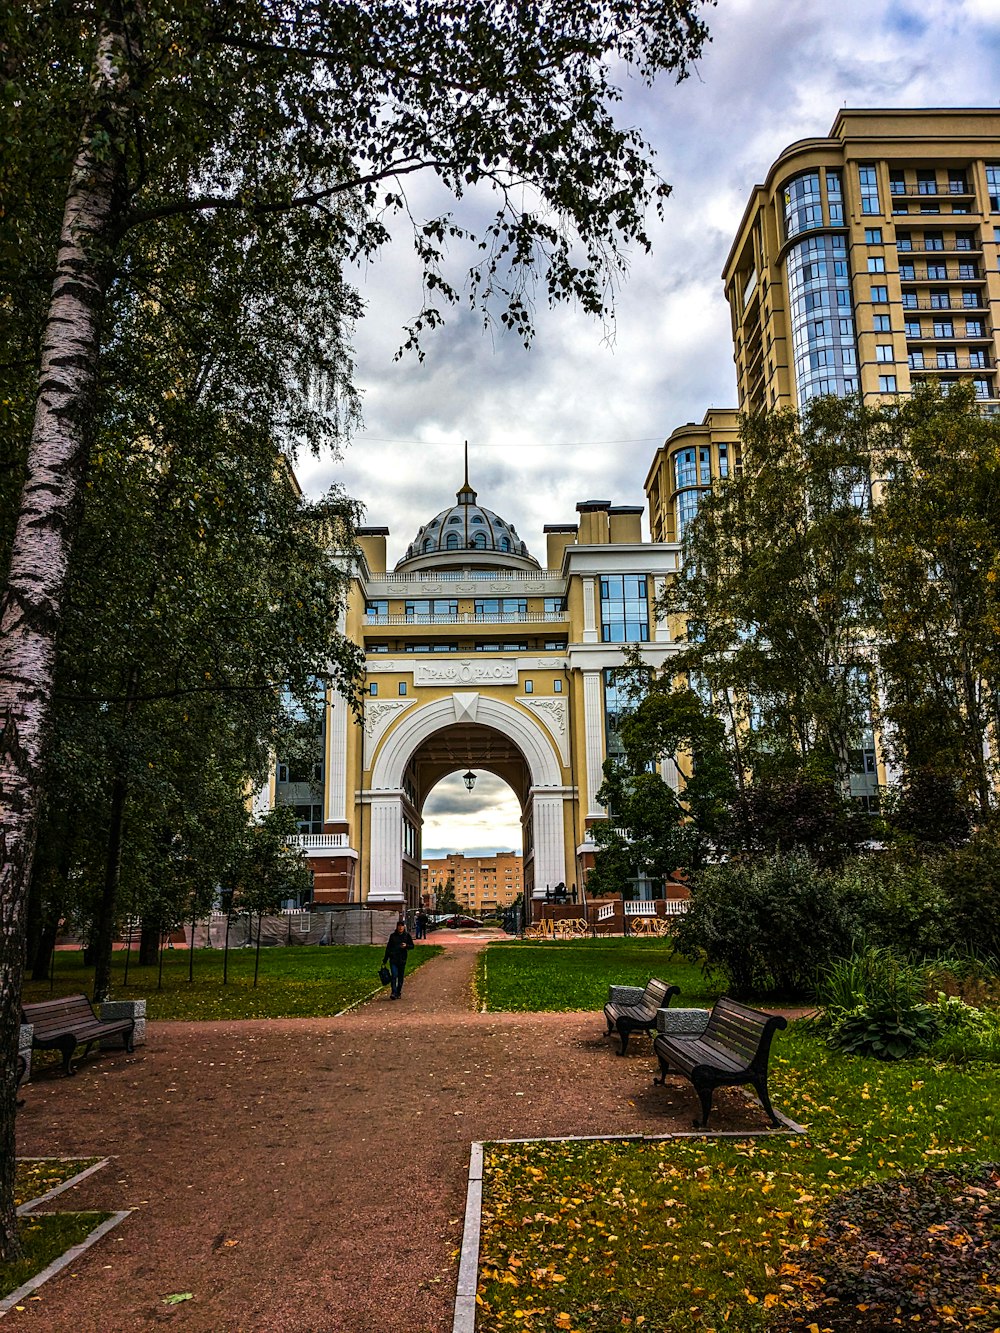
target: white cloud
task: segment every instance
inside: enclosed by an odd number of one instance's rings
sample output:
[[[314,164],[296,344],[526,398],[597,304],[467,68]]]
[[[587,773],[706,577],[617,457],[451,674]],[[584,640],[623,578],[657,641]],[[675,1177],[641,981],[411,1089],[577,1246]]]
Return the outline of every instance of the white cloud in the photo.
[[[451,851],[474,855],[489,855],[499,850],[520,852],[522,848],[519,802],[508,785],[491,773],[473,769],[477,776],[476,786],[471,793],[465,789],[462,775],[457,773],[445,778],[434,788],[425,804],[422,842],[424,858],[441,856]]]

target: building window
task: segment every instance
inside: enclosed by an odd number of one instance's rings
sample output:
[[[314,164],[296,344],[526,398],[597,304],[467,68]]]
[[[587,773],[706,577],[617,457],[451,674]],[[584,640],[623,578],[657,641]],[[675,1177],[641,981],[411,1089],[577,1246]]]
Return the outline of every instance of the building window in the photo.
[[[687,527],[697,512],[701,492],[695,489],[682,491],[677,497],[675,513],[676,519],[676,540],[682,541]]]
[[[908,231],[897,231],[896,240],[897,250],[908,252],[912,250],[912,234]]]
[[[561,679],[555,679],[553,682],[553,693],[562,693],[563,687],[563,683]]]
[[[964,261],[959,263],[958,268],[958,276],[960,280],[974,280],[978,279],[978,265],[974,262]]]
[[[992,396],[989,379],[977,378],[973,380],[975,395],[977,399],[988,399]]]
[[[525,694],[533,694],[533,680],[525,680],[523,684]]]
[[[924,249],[928,251],[944,251],[944,244],[943,233],[938,231],[935,232],[929,231],[924,232]]]
[[[874,164],[859,164],[859,182],[862,206],[861,210],[864,215],[877,215],[881,213],[878,190],[877,170]]]
[[[528,605],[527,598],[509,597],[505,598],[490,598],[474,599],[474,612],[477,618],[482,617],[501,615],[505,617],[524,617],[527,613]]]
[[[644,642],[649,640],[649,621],[646,577],[642,575],[611,575],[600,578],[602,641],[619,643]]]
[[[915,265],[911,262],[901,261],[899,264],[899,276],[901,281],[911,281],[915,280]]]
[[[370,696],[378,696],[378,682],[373,681],[369,683],[369,687],[368,692]]]
[[[446,537],[445,548],[447,550],[455,550],[459,549],[460,541],[458,534],[453,532],[449,532]]]
[[[398,684],[398,695],[402,697],[407,695],[407,682],[401,680]]]
[[[375,600],[367,600],[365,604],[365,613],[369,616],[388,616],[388,599],[377,599]]]
[[[908,365],[910,369],[922,369],[925,367],[924,354],[922,350],[917,350],[908,354]]]
[[[917,193],[921,195],[932,195],[937,193],[937,187],[936,172],[933,170],[918,170],[917,175]]]
[[[873,328],[875,332],[890,332],[890,319],[889,315],[883,314],[877,314],[873,316]]]
[[[981,319],[971,319],[966,319],[966,336],[970,338],[980,338],[984,337],[984,325]]]
[[[880,344],[875,347],[876,357],[876,361],[885,363],[894,362],[895,358],[893,344]]]
[[[939,369],[957,369],[957,353],[952,349],[936,349],[936,367]]]
[[[727,443],[721,443],[717,446],[718,450],[718,458],[719,478],[726,479],[729,475],[729,456]]]
[[[479,550],[487,550],[487,543],[485,533],[477,533],[473,535],[472,544],[472,549]]]
[[[948,276],[945,263],[928,263],[926,267],[926,278],[929,280],[946,280]]]
[[[905,333],[907,338],[921,338],[921,323],[919,319],[907,319],[905,322]]]
[[[949,319],[935,319],[933,322],[933,334],[935,338],[950,338],[954,337],[954,328],[953,321]]]
[[[962,290],[962,304],[963,308],[979,308],[982,304],[982,300],[979,293],[974,290]]]
[[[985,352],[980,348],[975,350],[970,350],[968,358],[968,364],[971,369],[982,369],[986,367],[986,361]]]
[[[1000,213],[1000,164],[986,164],[986,175],[990,207],[990,211],[994,213]]]
[[[871,286],[870,291],[870,298],[873,303],[888,303],[888,292],[886,286]]]
[[[697,469],[696,452],[694,448],[687,448],[678,452],[675,456],[675,489],[679,489],[697,484]]]
[[[819,176],[818,172],[810,172],[794,178],[786,183],[784,191],[785,238],[791,238],[807,230],[822,226],[823,222]]]
[[[897,381],[895,375],[881,375],[879,378],[879,392],[885,394],[895,394],[897,391]]]
[[[951,303],[950,294],[947,289],[936,289],[931,291],[930,296],[930,307],[934,309],[951,309]]]
[[[954,168],[950,168],[948,172],[948,185],[949,193],[956,194],[966,194],[969,192],[965,173],[963,169]]]
[[[906,186],[904,173],[897,170],[890,173],[890,193],[894,196],[902,196],[906,194]]]
[[[868,244],[882,244],[882,232],[881,228],[869,228],[865,230],[865,242]]]
[[[804,238],[789,251],[785,261],[789,293],[796,389],[800,411],[816,395],[826,393],[845,395],[855,390],[856,349],[851,315],[852,299],[845,240],[840,234]]]
[[[506,553],[510,551],[510,543],[507,537],[500,537],[499,544],[499,551]]]
[[[831,226],[842,226],[844,221],[842,186],[840,172],[832,169],[826,169],[825,173],[827,193],[828,219]]]
[[[867,272],[875,274],[880,274],[885,272],[885,261],[883,256],[869,256],[867,260]]]

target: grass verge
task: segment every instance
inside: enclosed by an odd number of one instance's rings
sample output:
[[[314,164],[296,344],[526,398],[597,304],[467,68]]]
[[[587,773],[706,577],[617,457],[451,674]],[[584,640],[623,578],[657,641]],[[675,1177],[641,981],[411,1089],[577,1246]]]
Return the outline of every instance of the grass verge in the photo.
[[[200,1021],[234,1019],[329,1016],[364,998],[379,986],[377,973],[384,952],[383,946],[309,946],[262,949],[258,986],[253,986],[254,950],[230,950],[228,961],[228,984],[223,985],[223,955],[221,950],[194,950],[194,981],[188,980],[189,950],[167,950],[164,955],[161,987],[158,967],[139,968],[132,956],[127,986],[124,980],[124,954],[116,951],[113,962],[112,993],[116,999],[146,998],[148,1019]],[[27,1002],[92,990],[92,969],[84,967],[82,951],[58,951],[53,983],[25,981],[22,999]],[[410,972],[441,951],[442,946],[417,944],[407,965]]]
[[[15,1206],[20,1207],[29,1201],[38,1199],[58,1185],[70,1179],[101,1159],[94,1157],[84,1158],[30,1158],[17,1160],[15,1164]]]
[[[597,1333],[620,1328],[731,1333],[793,1327],[808,1331],[896,1327],[895,1314],[826,1305],[812,1263],[823,1251],[823,1216],[827,1203],[866,1181],[936,1167],[995,1160],[1000,1136],[1000,1072],[993,1066],[942,1067],[920,1058],[892,1065],[840,1055],[794,1027],[776,1041],[771,1060],[771,1092],[777,1106],[807,1126],[807,1136],[736,1141],[691,1139],[639,1145],[618,1143],[497,1145],[487,1150],[477,1329],[484,1333],[561,1329]],[[983,1283],[974,1269],[978,1303],[948,1305],[946,1296],[915,1325],[909,1316],[899,1326],[980,1330],[1000,1328],[1000,1282],[994,1250],[993,1277]],[[865,1265],[893,1262],[873,1249]]]
[[[675,955],[670,939],[633,939],[625,937],[552,942],[518,942],[491,944],[477,959],[476,990],[485,1008],[495,1011],[558,1011],[601,1010],[606,1002],[609,983],[644,986],[653,975],[682,988],[673,1004],[687,1007],[710,1006],[723,991],[704,976],[700,967]]]
[[[0,1299],[15,1290],[37,1274],[70,1248],[83,1242],[90,1233],[112,1214],[102,1212],[66,1213],[61,1212],[24,1216],[19,1222],[24,1258],[14,1263],[0,1265]]]

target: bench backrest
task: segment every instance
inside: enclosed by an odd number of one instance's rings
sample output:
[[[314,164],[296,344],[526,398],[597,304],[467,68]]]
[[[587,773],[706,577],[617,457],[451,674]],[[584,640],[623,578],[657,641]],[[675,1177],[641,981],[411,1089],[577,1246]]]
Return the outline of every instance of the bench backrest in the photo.
[[[787,1027],[787,1019],[748,1007],[723,996],[714,1005],[702,1040],[714,1041],[744,1059],[748,1067],[766,1064],[774,1032]]]
[[[668,1006],[672,995],[679,993],[679,988],[671,986],[657,978],[651,978],[645,988],[641,1002],[642,1006],[655,1010]]]
[[[70,1030],[76,1025],[82,1022],[94,1022],[97,1017],[87,996],[81,994],[22,1005],[22,1022],[33,1025],[35,1037],[45,1038],[49,1033]]]

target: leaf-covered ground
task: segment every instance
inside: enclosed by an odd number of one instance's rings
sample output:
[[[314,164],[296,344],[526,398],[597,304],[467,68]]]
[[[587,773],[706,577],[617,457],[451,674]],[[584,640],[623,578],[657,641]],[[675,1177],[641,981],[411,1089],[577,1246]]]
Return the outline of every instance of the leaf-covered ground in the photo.
[[[865,1182],[994,1160],[1000,1136],[1000,1072],[994,1067],[937,1067],[921,1059],[891,1066],[838,1055],[794,1028],[777,1041],[772,1057],[771,1091],[777,1105],[808,1127],[805,1137],[768,1136],[754,1140],[695,1139],[646,1144],[598,1143],[498,1145],[488,1152],[477,1328],[483,1333],[560,1329],[591,1333],[629,1327],[683,1333],[687,1330],[834,1329],[881,1327],[995,1329],[1000,1323],[990,1312],[1000,1275],[973,1275],[948,1289],[966,1291],[962,1308],[932,1291],[918,1324],[891,1311],[860,1311],[848,1300],[846,1324],[842,1309],[823,1305],[830,1276],[822,1268],[831,1205]]]
[[[478,958],[476,984],[478,996],[488,1010],[517,1012],[601,1010],[606,1002],[609,983],[644,986],[652,975],[679,986],[682,992],[672,1003],[687,1007],[710,1006],[721,993],[720,985],[707,980],[700,967],[677,956],[669,939],[640,939],[613,937],[555,942],[518,942],[493,944]]]
[[[36,1199],[95,1163],[99,1158],[35,1158],[18,1160],[15,1165],[15,1205],[19,1207],[28,1202]]]
[[[134,954],[130,961],[128,986],[124,982],[124,952],[114,954],[112,993],[115,999],[146,998],[148,1019],[197,1021],[202,1020],[329,1016],[378,990],[378,969],[383,956],[383,946],[307,946],[262,949],[258,985],[253,987],[254,951],[249,949],[229,951],[228,984],[223,985],[223,954],[221,950],[195,950],[193,982],[188,980],[189,950],[166,950],[160,989],[158,967],[138,968]],[[25,1002],[92,990],[93,972],[84,966],[82,951],[60,951],[56,954],[54,983],[25,981],[23,996]],[[417,944],[407,965],[410,973],[440,951],[440,946]]]

